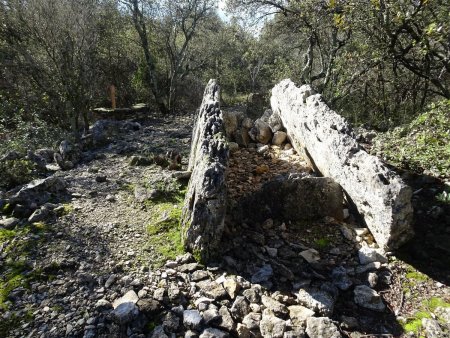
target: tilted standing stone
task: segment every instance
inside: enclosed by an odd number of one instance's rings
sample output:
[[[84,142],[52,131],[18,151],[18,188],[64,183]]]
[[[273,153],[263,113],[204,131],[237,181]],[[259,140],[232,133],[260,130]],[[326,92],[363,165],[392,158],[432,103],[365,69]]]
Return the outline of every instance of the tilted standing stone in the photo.
[[[332,178],[342,186],[345,191],[350,202],[354,204],[374,236],[380,247],[385,250],[394,249],[407,241],[412,235],[411,219],[412,221],[411,190],[393,171],[388,169],[378,158],[369,154],[361,148],[355,139],[351,129],[346,120],[328,107],[320,94],[315,94],[311,87],[306,85],[299,88],[288,78],[276,85],[272,91],[271,103],[274,113],[279,115],[296,150],[310,158],[312,166],[325,176]]]
[[[202,102],[193,131],[192,143],[188,170],[192,171],[182,213],[182,238],[186,249],[194,253],[197,258],[207,262],[217,251],[223,231],[227,197],[226,186],[226,170],[228,166],[229,153],[224,130],[222,113],[220,109],[220,89],[215,80],[210,80],[206,88]]]

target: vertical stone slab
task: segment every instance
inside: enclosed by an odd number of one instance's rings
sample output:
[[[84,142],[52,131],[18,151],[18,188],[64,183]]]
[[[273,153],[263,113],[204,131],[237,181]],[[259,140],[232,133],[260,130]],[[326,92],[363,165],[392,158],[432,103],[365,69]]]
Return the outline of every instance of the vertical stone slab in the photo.
[[[349,125],[345,119],[329,108],[319,94],[315,94],[311,87],[306,85],[299,88],[290,80],[283,80],[272,89],[271,103],[273,111],[279,115],[296,150],[310,158],[313,166],[325,176],[332,178],[342,186],[348,197],[356,207],[374,236],[379,246],[385,250],[395,249],[407,241],[413,234],[411,224],[413,210],[411,204],[412,191],[395,173],[384,165],[380,159],[365,152],[356,141]]]
[[[207,261],[216,254],[223,231],[227,197],[226,182],[226,174],[229,156],[228,147],[225,135],[222,112],[220,108],[220,89],[215,80],[210,80],[205,90],[203,100],[197,116],[193,132],[189,164],[188,168],[192,173],[185,198],[181,221],[182,227],[182,238],[186,250],[193,252],[196,257],[203,261]]]

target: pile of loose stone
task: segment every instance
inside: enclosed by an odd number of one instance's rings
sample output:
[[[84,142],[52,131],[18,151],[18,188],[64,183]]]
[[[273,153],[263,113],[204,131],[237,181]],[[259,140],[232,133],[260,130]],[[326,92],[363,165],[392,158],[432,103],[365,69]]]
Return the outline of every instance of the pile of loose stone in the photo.
[[[140,161],[148,156],[142,148],[150,144],[165,153],[171,138],[189,140],[189,129],[180,134],[172,121],[162,121],[125,135],[114,134],[114,142],[91,154],[92,162],[81,164],[65,172],[59,172],[28,191],[35,192],[35,204],[27,203],[25,217],[32,217],[30,221],[48,221],[53,228],[50,232],[34,236],[43,242],[29,266],[38,265],[43,277],[30,283],[30,289],[19,287],[9,295],[10,310],[0,312],[3,321],[18,318],[17,324],[10,333],[11,337],[317,337],[361,337],[368,333],[400,335],[396,314],[402,306],[401,294],[388,302],[383,298],[384,292],[390,288],[394,278],[387,258],[377,249],[367,229],[325,218],[316,222],[298,223],[280,219],[267,219],[259,223],[250,219],[236,220],[231,209],[222,241],[221,257],[206,266],[196,262],[191,254],[185,254],[157,269],[151,267],[153,250],[146,247],[145,225],[151,215],[146,211],[129,204],[130,193],[119,188],[154,170],[142,164],[129,167],[134,158],[126,155],[138,152]],[[235,150],[231,157],[230,180],[239,179],[242,169],[246,178],[242,188],[230,191],[237,198],[255,189],[273,175],[305,170],[304,162],[289,147],[263,144]],[[66,196],[67,191],[75,211],[55,219],[51,218],[65,212],[62,203],[43,202],[39,197]],[[429,337],[433,331],[443,338],[445,332],[436,319],[428,319],[426,329]],[[21,224],[19,207],[14,220],[1,219],[10,229]],[[449,311],[440,308],[438,318],[450,318]],[[265,164],[267,168],[258,173],[257,168]],[[159,168],[152,174],[163,175]]]

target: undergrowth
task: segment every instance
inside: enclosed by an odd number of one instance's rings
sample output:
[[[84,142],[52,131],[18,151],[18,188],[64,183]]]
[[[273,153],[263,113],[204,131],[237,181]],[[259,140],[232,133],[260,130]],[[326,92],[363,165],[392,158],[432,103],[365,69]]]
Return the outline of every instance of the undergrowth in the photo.
[[[375,140],[372,152],[379,155],[390,164],[422,174],[425,168],[435,176],[450,177],[450,100],[445,100],[436,104],[432,104],[426,112],[420,115],[409,124],[401,127],[398,127],[391,131],[377,136]]]
[[[10,296],[13,291],[18,288],[30,288],[30,284],[34,281],[41,280],[46,277],[41,272],[30,265],[30,259],[38,246],[41,242],[43,233],[47,231],[49,226],[44,223],[40,222],[31,224],[27,223],[18,225],[13,229],[0,229],[0,244],[3,248],[4,259],[0,267],[0,310],[7,311],[11,304]],[[0,324],[0,336],[8,336],[9,331],[24,321],[29,321],[33,319],[31,313],[26,313],[20,318],[16,317],[14,314],[7,318],[3,318]]]

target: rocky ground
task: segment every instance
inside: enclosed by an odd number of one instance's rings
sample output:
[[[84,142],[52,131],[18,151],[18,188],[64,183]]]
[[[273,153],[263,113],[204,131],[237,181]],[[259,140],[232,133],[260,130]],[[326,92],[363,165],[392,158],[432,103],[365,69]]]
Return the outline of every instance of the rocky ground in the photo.
[[[130,129],[123,129],[101,145],[82,153],[81,160],[74,168],[53,173],[45,183],[33,188],[29,203],[12,209],[6,203],[17,191],[1,196],[0,256],[1,268],[0,336],[9,337],[283,337],[370,337],[411,336],[448,337],[450,318],[449,270],[439,265],[429,276],[422,273],[416,259],[406,262],[394,255],[387,257],[379,253],[368,230],[360,227],[350,213],[342,223],[328,217],[312,222],[294,222],[280,218],[267,218],[260,222],[248,218],[236,223],[234,207],[277,175],[310,171],[305,162],[287,145],[233,149],[229,179],[231,203],[223,241],[223,255],[206,266],[196,263],[191,254],[181,253],[178,222],[185,183],[179,179],[184,174],[178,170],[186,166],[193,121],[192,116],[166,118],[155,115]],[[431,213],[432,206],[426,205],[418,215],[445,225],[445,213]],[[415,194],[419,206],[426,189]],[[176,156],[182,154],[180,168]]]

